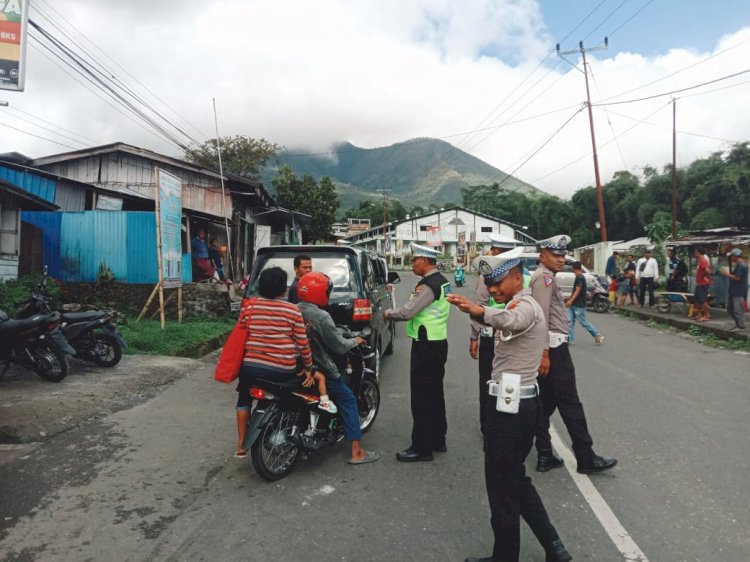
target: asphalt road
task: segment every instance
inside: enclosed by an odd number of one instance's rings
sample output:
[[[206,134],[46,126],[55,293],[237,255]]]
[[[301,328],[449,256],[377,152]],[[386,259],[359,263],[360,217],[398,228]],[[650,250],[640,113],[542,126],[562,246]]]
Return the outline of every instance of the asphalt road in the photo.
[[[449,427],[447,454],[437,454],[434,463],[400,464],[394,454],[409,443],[408,342],[400,325],[395,355],[384,358],[381,385],[383,401],[379,416],[363,443],[383,455],[376,464],[351,467],[344,443],[300,463],[289,477],[271,485],[255,474],[249,459],[234,460],[234,389],[211,381],[211,365],[192,371],[143,404],[61,434],[16,461],[0,466],[0,559],[7,560],[416,560],[458,561],[469,555],[488,555],[492,545],[477,412],[477,366],[469,357],[467,317],[453,310],[450,321],[450,345],[445,384]],[[565,543],[576,560],[743,561],[750,559],[748,463],[750,448],[744,422],[750,399],[750,356],[709,348],[617,316],[591,314],[591,319],[607,337],[601,348],[583,331],[572,349],[582,399],[598,453],[617,456],[621,463],[610,473],[575,480],[565,468],[541,475],[533,471],[534,452],[526,465]],[[544,553],[526,527],[522,528],[522,560],[543,561]],[[398,300],[405,297],[416,278],[404,273]],[[557,415],[552,422],[565,443],[569,438]]]

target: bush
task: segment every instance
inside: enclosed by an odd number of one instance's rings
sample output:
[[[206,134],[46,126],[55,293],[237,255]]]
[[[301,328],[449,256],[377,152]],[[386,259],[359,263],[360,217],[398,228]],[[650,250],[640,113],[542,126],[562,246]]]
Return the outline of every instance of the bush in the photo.
[[[17,280],[10,280],[0,283],[0,309],[4,310],[9,316],[13,317],[21,302],[29,297],[37,285],[41,280],[43,276],[36,274],[30,274],[22,277]],[[51,302],[51,306],[54,310],[59,306],[60,298],[58,284],[53,280],[48,278],[46,293]]]

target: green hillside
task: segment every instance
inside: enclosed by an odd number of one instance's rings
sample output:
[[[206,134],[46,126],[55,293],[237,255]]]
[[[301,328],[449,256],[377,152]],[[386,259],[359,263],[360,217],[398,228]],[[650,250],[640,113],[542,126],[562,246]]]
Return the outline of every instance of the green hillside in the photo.
[[[489,184],[502,181],[507,174],[441,140],[429,138],[418,138],[386,147],[367,149],[360,148],[348,143],[337,144],[327,155],[300,155],[300,151],[290,150],[280,154],[276,162],[264,170],[261,179],[265,185],[271,186],[271,181],[280,166],[289,165],[297,175],[309,174],[316,178],[330,176],[339,189],[339,196],[342,207],[354,205],[361,199],[375,195],[375,191],[380,188],[391,189],[390,196],[415,204],[436,202],[445,203],[461,203],[461,188],[473,185]],[[533,196],[541,193],[538,189],[511,176],[501,184],[503,188]]]

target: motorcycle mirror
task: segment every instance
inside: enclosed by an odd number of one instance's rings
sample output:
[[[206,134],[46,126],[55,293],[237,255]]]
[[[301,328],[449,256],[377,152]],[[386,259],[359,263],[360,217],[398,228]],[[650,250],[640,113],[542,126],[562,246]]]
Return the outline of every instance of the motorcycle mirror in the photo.
[[[400,283],[400,278],[397,272],[389,272],[388,275],[388,280],[387,282],[391,284],[395,284]]]
[[[366,339],[372,334],[372,328],[369,326],[365,326],[360,333],[360,337],[362,337]]]

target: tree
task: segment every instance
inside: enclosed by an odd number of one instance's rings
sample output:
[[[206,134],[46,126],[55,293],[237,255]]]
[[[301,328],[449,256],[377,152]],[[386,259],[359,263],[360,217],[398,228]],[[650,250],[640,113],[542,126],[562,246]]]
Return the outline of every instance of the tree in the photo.
[[[220,137],[222,163],[224,171],[247,177],[257,178],[259,174],[259,169],[266,164],[269,159],[277,155],[284,147],[263,139],[256,139],[242,135]],[[184,155],[186,160],[209,169],[219,170],[219,162],[216,139],[211,139],[198,146],[186,149]]]
[[[310,243],[329,240],[332,226],[335,220],[338,203],[335,186],[329,176],[323,176],[318,184],[310,174],[299,179],[289,166],[283,166],[272,182],[276,190],[276,200],[280,207],[304,213],[311,216],[312,220],[302,226],[303,240]]]

